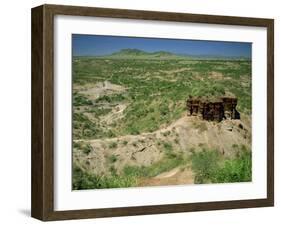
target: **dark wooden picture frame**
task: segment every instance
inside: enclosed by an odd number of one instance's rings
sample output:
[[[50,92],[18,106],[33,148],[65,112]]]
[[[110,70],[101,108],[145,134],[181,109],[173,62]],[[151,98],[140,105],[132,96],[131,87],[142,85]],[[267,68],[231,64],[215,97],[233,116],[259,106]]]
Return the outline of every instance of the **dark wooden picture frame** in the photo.
[[[32,123],[32,188],[31,213],[32,217],[45,221],[56,220],[107,217],[167,213],[194,211],[213,210],[242,208],[274,206],[274,19],[269,19],[203,15],[130,10],[101,8],[80,7],[72,6],[48,5],[43,5],[32,9]],[[255,199],[232,201],[205,202],[203,203],[184,203],[164,205],[114,208],[90,209],[81,209],[66,211],[54,211],[54,155],[53,151],[54,107],[54,61],[54,15],[89,16],[115,18],[120,18],[163,21],[188,22],[214,24],[233,25],[263,27],[267,28],[267,198],[263,199]]]

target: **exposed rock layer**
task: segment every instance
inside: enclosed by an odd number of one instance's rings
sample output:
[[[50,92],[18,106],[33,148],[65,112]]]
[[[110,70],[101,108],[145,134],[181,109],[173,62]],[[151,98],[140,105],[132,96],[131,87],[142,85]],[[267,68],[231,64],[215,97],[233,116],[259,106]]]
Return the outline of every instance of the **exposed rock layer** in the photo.
[[[240,114],[237,110],[236,108],[237,104],[238,101],[236,97],[224,97],[216,98],[196,97],[192,97],[190,96],[188,100],[187,98],[186,104],[187,110],[189,115],[192,116],[193,115],[202,117],[202,119],[212,121],[221,121],[224,119],[240,119]]]

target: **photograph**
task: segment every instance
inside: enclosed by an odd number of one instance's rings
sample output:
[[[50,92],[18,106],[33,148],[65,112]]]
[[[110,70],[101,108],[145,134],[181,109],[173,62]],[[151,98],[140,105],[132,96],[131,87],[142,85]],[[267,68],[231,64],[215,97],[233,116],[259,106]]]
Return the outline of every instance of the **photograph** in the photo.
[[[84,34],[72,34],[72,189],[77,190],[161,186],[252,182],[252,42],[239,42],[160,38],[150,37],[134,37]]]
[[[218,14],[177,10],[172,12],[156,10],[152,8],[140,9],[105,7],[45,4],[32,8],[31,14],[31,217],[44,221],[114,217],[266,207],[274,207],[274,167],[279,164],[274,164],[274,19],[258,15],[227,13]]]

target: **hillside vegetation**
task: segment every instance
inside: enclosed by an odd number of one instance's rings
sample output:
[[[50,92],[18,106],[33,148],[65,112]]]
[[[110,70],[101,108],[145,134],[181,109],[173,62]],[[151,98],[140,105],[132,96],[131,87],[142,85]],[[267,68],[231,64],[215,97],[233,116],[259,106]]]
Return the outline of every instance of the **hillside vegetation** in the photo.
[[[250,165],[246,167],[249,176],[241,176],[241,169],[235,171],[239,164],[231,161],[238,158],[242,152],[250,153],[251,139],[251,61],[243,59],[220,59],[216,58],[196,59],[183,56],[178,56],[164,51],[149,53],[139,50],[126,49],[106,57],[73,57],[73,101],[74,185],[76,189],[135,186],[141,184],[145,186],[144,178],[151,178],[178,167],[182,168],[182,172],[192,171],[195,183],[229,182],[234,181],[228,172],[233,169],[241,180],[250,180],[249,173]],[[200,96],[222,96],[231,93],[239,99],[237,109],[241,114],[241,120],[229,121],[218,123],[202,121],[196,118],[189,118],[186,114],[185,101],[189,95]],[[219,171],[229,176],[203,177],[196,175],[202,173],[198,167],[192,166],[192,156],[204,150],[214,150],[219,155],[218,162]],[[246,155],[249,161],[250,155]]]

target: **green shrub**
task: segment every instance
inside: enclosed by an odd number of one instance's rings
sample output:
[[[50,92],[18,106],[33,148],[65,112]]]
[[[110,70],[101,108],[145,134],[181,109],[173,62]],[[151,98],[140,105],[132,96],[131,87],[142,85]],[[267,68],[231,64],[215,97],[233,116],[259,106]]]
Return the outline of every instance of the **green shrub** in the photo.
[[[116,174],[114,169],[112,169],[112,173],[113,172],[111,176],[100,176],[92,174],[87,173],[77,166],[74,166],[73,171],[73,178],[72,187],[74,190],[89,189],[94,189],[111,188],[130,187],[136,184],[136,179],[132,177],[128,177],[120,176]]]
[[[73,131],[74,139],[89,138],[98,138],[102,135],[102,131],[97,124],[93,122],[85,115],[81,113],[74,113],[73,116],[73,125],[74,129]]]
[[[117,176],[117,170],[116,169],[113,165],[109,167],[111,168],[109,169],[111,173],[111,175],[116,176]]]
[[[123,143],[123,145],[127,145],[128,143],[128,141],[124,140]]]
[[[75,107],[82,106],[88,106],[93,104],[91,100],[88,99],[84,96],[80,94],[76,93],[74,93],[73,96],[73,106],[77,106]]]
[[[73,142],[73,147],[76,149],[83,151],[84,154],[88,155],[93,149],[93,148],[90,144],[86,144],[83,142]]]
[[[172,133],[169,131],[167,131],[163,133],[163,137],[164,135],[165,137],[170,135]]]
[[[130,127],[129,129],[129,133],[132,135],[136,135],[140,134],[139,130],[135,127]]]
[[[109,144],[109,148],[116,148],[117,147],[117,143],[116,142],[112,142]]]
[[[104,102],[112,103],[113,102],[120,102],[126,99],[125,98],[122,94],[113,94],[109,96],[105,95],[98,98],[96,100],[97,103]]]
[[[111,98],[109,96],[103,95],[105,96],[102,96],[96,99],[96,103],[102,102],[106,102],[111,103]]]
[[[108,130],[106,134],[107,136],[107,137],[111,138],[116,136],[114,132],[112,130]]]
[[[212,88],[213,90],[213,94],[216,95],[224,95],[225,93],[225,89],[223,85],[219,84],[215,84],[215,86],[214,84]]]
[[[192,156],[192,169],[195,173],[195,183],[200,183],[198,184],[206,183],[210,182],[214,173],[216,172],[218,168],[218,164],[219,156],[218,152],[214,150],[209,150],[203,149],[203,151],[197,152],[195,152]]]
[[[99,117],[107,114],[112,111],[111,110],[110,108],[102,108],[92,107],[91,109],[87,111],[87,112],[95,114],[96,117]]]
[[[74,164],[73,171],[73,176],[72,187],[74,190],[87,189],[91,189],[100,187],[99,184],[99,177],[95,176],[93,176],[85,172],[79,167],[75,165]]]
[[[83,143],[81,142],[73,142],[73,147],[77,149],[82,149],[83,145]]]
[[[110,163],[114,163],[118,160],[116,154],[115,156],[114,154],[110,156],[109,159]]]
[[[251,152],[247,151],[242,151],[238,157],[234,159],[225,161],[223,167],[220,167],[220,168],[216,173],[213,178],[213,182],[221,183],[238,182],[248,182],[252,180],[252,163]]]
[[[89,144],[87,144],[83,146],[82,149],[84,154],[88,155],[93,149],[91,145]]]
[[[216,150],[204,150],[200,152],[194,152],[192,155],[192,169],[195,174],[195,183],[223,183],[240,182],[244,182],[251,181],[252,175],[252,163],[251,152],[248,150],[243,150],[241,145],[241,150],[236,157],[229,159],[224,160]]]
[[[164,141],[163,146],[167,151],[172,151],[173,146],[172,148],[172,146],[173,145],[167,142],[165,142]]]

